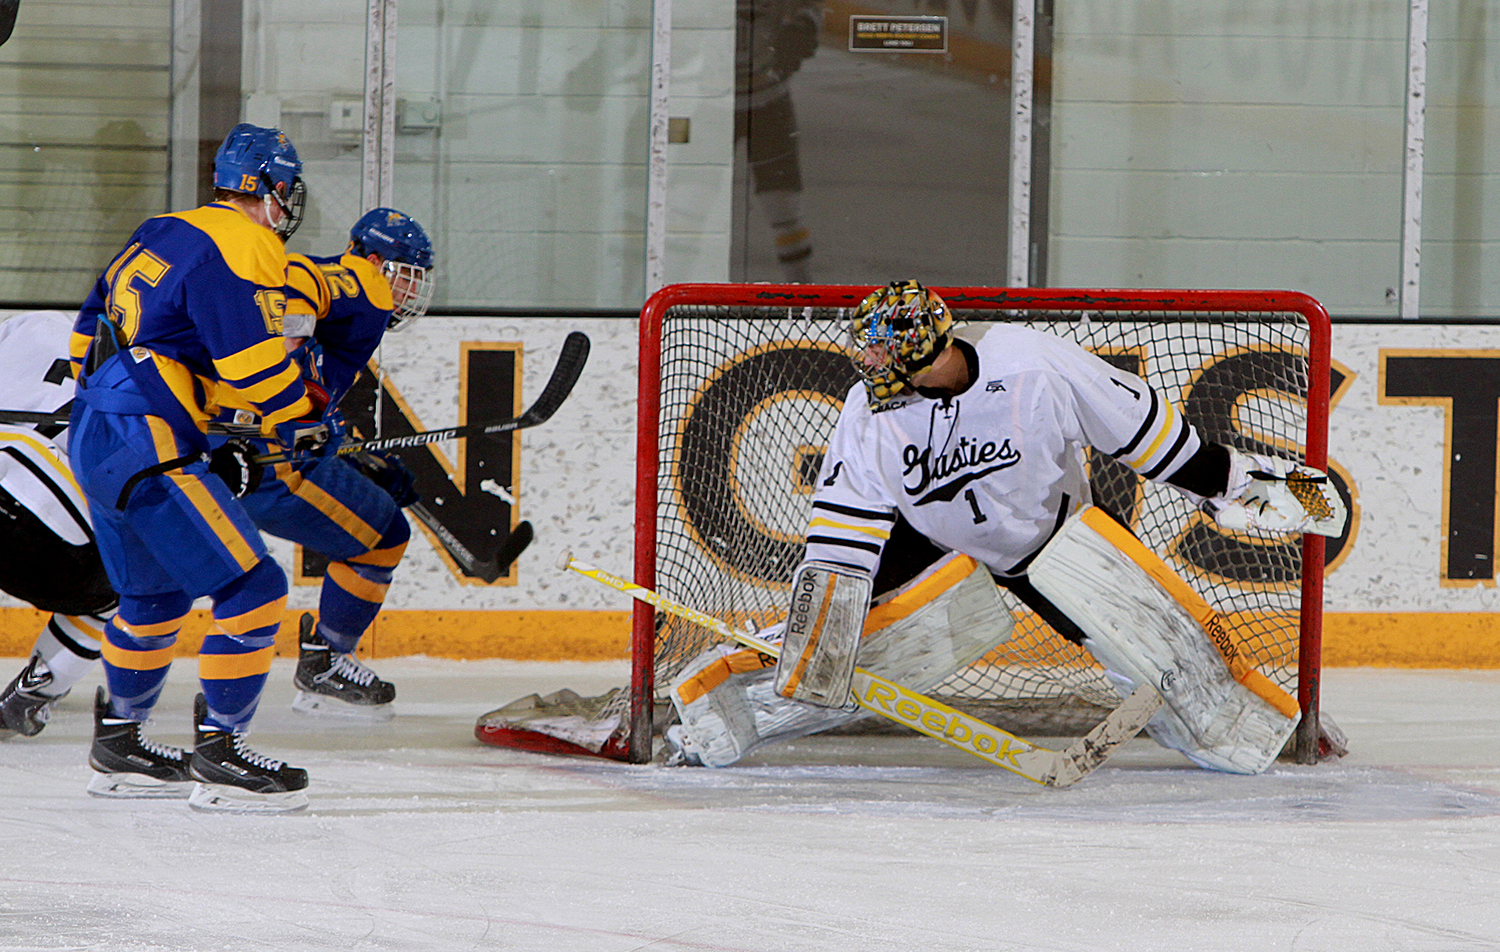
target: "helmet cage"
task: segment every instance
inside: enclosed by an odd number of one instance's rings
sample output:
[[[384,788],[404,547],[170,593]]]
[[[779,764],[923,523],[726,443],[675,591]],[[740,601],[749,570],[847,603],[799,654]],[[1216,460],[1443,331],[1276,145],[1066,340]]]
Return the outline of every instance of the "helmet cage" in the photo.
[[[952,316],[942,299],[915,281],[895,282],[868,295],[858,307],[850,323],[851,359],[856,371],[865,384],[870,407],[877,407],[913,392],[912,377],[932,364],[951,341]]]
[[[285,195],[278,191],[267,172],[261,171],[260,176],[262,185],[267,189],[262,199],[267,205],[274,204],[281,213],[281,218],[272,228],[284,240],[289,239],[303,221],[305,212],[306,188],[304,181],[299,175],[293,177]]]
[[[382,272],[390,285],[395,303],[386,328],[393,331],[404,329],[427,312],[435,291],[435,278],[430,268],[406,262],[388,260],[383,263]]]

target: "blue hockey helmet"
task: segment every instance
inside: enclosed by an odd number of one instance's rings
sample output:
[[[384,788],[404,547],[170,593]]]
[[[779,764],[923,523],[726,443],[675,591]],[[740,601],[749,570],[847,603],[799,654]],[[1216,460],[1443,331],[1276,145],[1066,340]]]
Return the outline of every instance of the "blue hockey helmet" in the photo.
[[[363,214],[350,230],[350,251],[358,256],[377,255],[382,259],[382,270],[391,286],[395,305],[387,328],[394,330],[425,314],[436,288],[433,275],[434,256],[431,242],[420,224],[408,215],[389,207],[378,207]]]
[[[282,219],[272,228],[285,238],[291,235],[302,221],[305,198],[305,187],[300,176],[302,163],[290,140],[278,129],[240,123],[231,130],[215,155],[213,183],[214,188],[255,196],[278,205]]]

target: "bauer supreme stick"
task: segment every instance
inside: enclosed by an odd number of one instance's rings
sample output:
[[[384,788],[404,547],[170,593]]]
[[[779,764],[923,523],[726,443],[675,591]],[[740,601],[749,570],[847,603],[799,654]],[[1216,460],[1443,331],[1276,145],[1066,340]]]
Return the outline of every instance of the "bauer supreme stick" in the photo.
[[[861,668],[854,669],[853,696],[859,706],[1039,784],[1055,787],[1071,786],[1102,764],[1119,746],[1136,736],[1164,702],[1152,685],[1142,685],[1084,737],[1061,751],[1040,747],[931,698],[908,689]],[[751,634],[735,630],[721,619],[678,603],[659,594],[564,554],[559,564],[621,592],[704,627],[728,639],[773,657],[778,657],[780,648]]]
[[[492,435],[534,427],[545,423],[569,396],[584,368],[590,351],[590,340],[584,333],[575,331],[567,336],[552,374],[539,397],[520,416],[505,420],[470,424],[397,436],[345,442],[335,450],[334,455],[343,456],[370,450],[398,450],[444,441],[475,436]],[[279,452],[256,457],[255,463],[266,464],[285,462],[290,454]]]
[[[488,584],[494,582],[509,569],[510,564],[528,547],[534,536],[533,526],[527,521],[523,521],[501,541],[493,555],[488,559],[481,559],[469,549],[433,514],[419,501],[407,507],[437,538],[442,546],[464,570]]]

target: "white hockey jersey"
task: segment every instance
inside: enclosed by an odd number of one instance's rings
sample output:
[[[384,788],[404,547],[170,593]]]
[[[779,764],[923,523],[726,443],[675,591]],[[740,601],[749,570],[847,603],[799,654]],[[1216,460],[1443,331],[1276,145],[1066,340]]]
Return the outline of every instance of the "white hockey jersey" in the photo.
[[[68,467],[65,452],[65,431],[48,439],[31,424],[0,424],[0,486],[69,544],[82,545],[92,540],[84,498]],[[61,409],[73,400],[74,386],[66,356],[74,319],[56,310],[20,313],[0,323],[0,409],[50,413]]]
[[[873,572],[896,513],[941,547],[965,552],[999,575],[1018,574],[1068,515],[1091,501],[1083,455],[1087,445],[1114,457],[1151,480],[1164,481],[1197,452],[1202,442],[1193,427],[1143,380],[1052,334],[1014,325],[996,324],[965,327],[957,336],[974,345],[979,371],[964,394],[938,399],[912,396],[872,411],[860,383],[848,393],[820,471],[807,538],[807,558],[848,564]]]

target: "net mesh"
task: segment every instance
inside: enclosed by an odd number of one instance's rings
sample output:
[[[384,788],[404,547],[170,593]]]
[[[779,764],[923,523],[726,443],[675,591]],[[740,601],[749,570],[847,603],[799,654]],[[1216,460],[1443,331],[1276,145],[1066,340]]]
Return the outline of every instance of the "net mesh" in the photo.
[[[739,625],[766,626],[784,614],[790,577],[800,560],[815,479],[844,396],[856,380],[845,351],[845,309],[682,306],[668,310],[662,327],[656,558],[657,588],[663,595]],[[1060,312],[955,310],[959,322],[1014,320],[1061,336],[1144,378],[1184,412],[1205,439],[1246,451],[1302,459],[1307,425],[1309,327],[1297,313]],[[1119,518],[1221,612],[1246,651],[1266,675],[1295,695],[1299,631],[1301,551],[1296,539],[1225,534],[1174,489],[1146,482],[1122,464],[1090,450],[1089,464],[1094,501]],[[932,695],[1016,732],[1070,733],[1088,729],[1119,699],[1090,657],[1012,599],[1018,625],[1013,639],[944,683]],[[716,638],[710,632],[658,612],[654,678],[659,699],[682,667]]]

